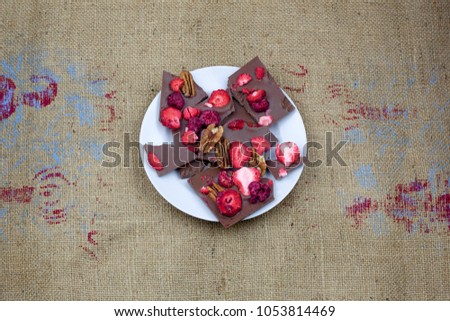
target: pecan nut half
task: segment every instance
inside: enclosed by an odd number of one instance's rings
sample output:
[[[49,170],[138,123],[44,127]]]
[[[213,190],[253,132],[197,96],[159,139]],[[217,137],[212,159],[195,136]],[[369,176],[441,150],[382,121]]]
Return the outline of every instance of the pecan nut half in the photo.
[[[184,81],[184,83],[181,89],[182,92],[185,97],[191,97],[195,96],[196,92],[195,91],[195,86],[192,75],[189,71],[185,70],[182,70],[180,74],[180,79],[181,77]]]
[[[205,129],[204,129],[201,135],[199,148],[201,152],[206,153],[210,152],[215,146],[217,142],[219,142],[222,137],[223,133],[223,127],[221,126],[215,127],[215,124],[211,124]]]

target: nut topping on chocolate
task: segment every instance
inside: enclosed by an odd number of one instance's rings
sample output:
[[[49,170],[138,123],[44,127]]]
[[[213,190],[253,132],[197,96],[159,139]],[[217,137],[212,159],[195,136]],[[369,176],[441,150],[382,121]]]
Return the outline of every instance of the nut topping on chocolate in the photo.
[[[216,127],[215,124],[211,124],[205,129],[204,129],[201,135],[200,143],[199,148],[203,153],[207,153],[211,151],[220,140],[222,138],[223,132],[223,127],[221,126]]]
[[[180,74],[180,78],[184,80],[184,83],[181,89],[182,92],[185,97],[191,97],[195,96],[196,92],[195,91],[195,87],[192,75],[189,71],[185,70],[182,70]]]
[[[260,170],[261,176],[264,176],[266,172],[267,166],[264,156],[263,156],[259,154],[258,153],[255,148],[252,148],[252,157],[250,161],[249,160],[249,165],[253,167],[257,167]]]
[[[222,137],[222,139],[216,144],[215,148],[217,156],[217,163],[220,168],[231,168],[231,164],[228,149],[229,151],[230,144],[228,140],[226,138]]]

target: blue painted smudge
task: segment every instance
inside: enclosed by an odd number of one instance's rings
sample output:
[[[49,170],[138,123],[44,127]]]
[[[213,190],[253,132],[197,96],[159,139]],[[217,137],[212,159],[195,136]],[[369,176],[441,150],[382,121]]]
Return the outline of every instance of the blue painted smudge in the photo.
[[[352,129],[345,130],[343,131],[342,138],[344,141],[347,141],[353,144],[360,144],[366,142],[366,136],[365,138],[363,129],[357,128],[350,128]]]
[[[359,168],[354,173],[359,184],[363,187],[367,189],[373,188],[377,185],[377,181],[372,170],[371,164],[367,165],[361,164]]]
[[[105,86],[107,82],[106,80],[98,79],[99,80],[91,81],[89,82],[88,87],[88,92],[92,94],[100,97],[104,96],[106,92],[105,90]]]
[[[89,101],[89,100],[78,95],[73,95],[69,96],[66,96],[65,99],[67,103],[71,108],[72,106],[78,115],[79,121],[81,126],[85,125],[92,126],[94,122],[94,118],[96,118],[96,114],[93,105]]]
[[[371,213],[370,214],[367,220],[367,224],[372,227],[373,232],[376,237],[380,237],[384,235],[388,235],[389,229],[388,225],[386,221],[386,214],[381,211],[375,211]]]

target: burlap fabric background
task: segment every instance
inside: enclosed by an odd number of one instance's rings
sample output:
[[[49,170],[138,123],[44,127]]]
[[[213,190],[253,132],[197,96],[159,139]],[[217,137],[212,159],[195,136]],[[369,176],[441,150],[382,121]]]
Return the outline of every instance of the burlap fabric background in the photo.
[[[450,299],[449,229],[450,225],[449,166],[450,81],[448,75],[450,52],[450,5],[448,1],[210,1],[202,3],[191,1],[94,1],[90,2],[54,1],[22,2],[1,0],[0,71],[2,83],[0,237],[0,298],[4,300],[184,300],[188,299],[279,300],[427,300]],[[325,146],[322,150],[310,150],[312,156],[325,162],[321,166],[305,169],[297,186],[279,206],[260,217],[226,230],[219,225],[192,218],[173,208],[155,190],[139,165],[138,148],[130,148],[130,160],[125,157],[124,138],[137,142],[142,117],[160,88],[162,70],[178,72],[182,66],[192,69],[213,65],[241,65],[257,55],[265,62],[276,79],[297,104],[305,122],[308,138]],[[340,153],[347,166],[341,166],[335,161],[326,167],[326,132],[332,132],[333,145],[342,140],[348,141]],[[119,167],[102,168],[102,160],[112,161],[102,154],[102,145],[114,141],[121,143],[115,150],[123,158]]]

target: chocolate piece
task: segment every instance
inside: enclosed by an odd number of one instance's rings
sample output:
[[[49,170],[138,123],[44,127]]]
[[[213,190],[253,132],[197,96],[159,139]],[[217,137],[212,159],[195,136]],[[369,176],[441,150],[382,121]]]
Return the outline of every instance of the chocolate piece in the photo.
[[[163,170],[156,170],[158,176],[162,176],[194,160],[195,158],[195,153],[191,151],[186,147],[181,147],[175,148],[173,144],[165,143],[161,145],[146,144],[144,147],[145,151],[148,153],[152,152],[161,162],[163,166]]]
[[[163,75],[161,92],[160,103],[160,110],[168,106],[167,101],[168,96],[173,93],[170,87],[170,83],[173,78],[178,77],[168,72],[163,71]],[[196,92],[195,96],[189,97],[183,96],[185,102],[183,106],[192,106],[202,101],[207,98],[207,95],[203,89],[194,82],[195,92]]]
[[[272,118],[270,125],[275,124],[277,121],[285,116],[295,108],[289,101],[258,57],[256,57],[242,67],[228,78],[228,86],[236,100],[241,104],[257,123],[262,123],[264,120],[259,118],[270,115]],[[256,112],[247,100],[247,95],[242,92],[243,87],[251,91],[261,89],[266,92],[265,100],[266,98],[269,103],[269,109],[264,112]],[[251,76],[253,80],[242,86],[237,86],[236,81],[240,74],[247,74]],[[255,67],[263,67],[265,70],[264,77],[260,80],[255,76]]]
[[[217,207],[216,203],[207,195],[201,193],[201,188],[213,182],[217,182],[217,178],[222,169],[218,168],[210,168],[201,172],[190,178],[188,182],[194,190],[207,205],[225,228],[227,228],[235,224],[267,204],[274,200],[273,191],[273,186],[270,196],[263,202],[258,202],[252,205],[249,201],[250,197],[241,195],[242,199],[242,208],[236,215],[229,217],[221,214]],[[262,178],[261,183],[268,183],[270,179]],[[237,187],[234,186],[231,188],[239,192]]]
[[[243,129],[237,130],[231,130],[228,126],[224,126],[224,131],[223,136],[231,142],[237,141],[244,143],[249,146],[251,146],[251,138],[259,136],[263,137],[269,141],[271,146],[275,146],[278,141],[277,137],[266,127],[250,127],[245,123]]]
[[[208,104],[207,101],[203,101],[195,105],[190,105],[186,103],[185,106],[192,106],[202,111],[208,110],[212,110],[216,111],[219,115],[221,120],[221,124],[223,124],[223,120],[224,120],[235,111],[235,108],[230,90],[227,90],[228,93],[230,97],[230,102],[226,105],[222,107],[209,107],[204,104]]]
[[[189,178],[199,173],[205,168],[205,164],[201,161],[197,160],[195,160],[191,162],[186,164],[178,169],[179,172],[182,179]]]
[[[295,169],[303,164],[302,157],[300,157],[298,162],[295,163],[290,165],[289,167],[285,167],[281,162],[276,159],[277,160],[266,160],[267,167],[268,169],[274,177],[274,178],[278,180],[283,178],[285,176],[280,176],[280,170],[284,169],[285,170],[287,174],[291,171]]]
[[[234,107],[234,113],[230,114],[228,117],[222,120],[222,124],[228,125],[229,124],[233,122],[239,121],[243,121],[243,122],[248,124],[251,127],[256,127],[260,126],[255,121],[245,109],[237,100],[233,98],[232,100]]]

